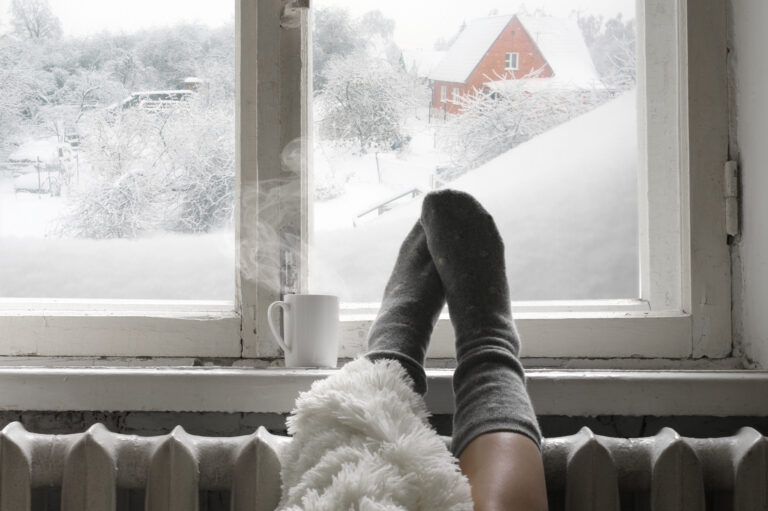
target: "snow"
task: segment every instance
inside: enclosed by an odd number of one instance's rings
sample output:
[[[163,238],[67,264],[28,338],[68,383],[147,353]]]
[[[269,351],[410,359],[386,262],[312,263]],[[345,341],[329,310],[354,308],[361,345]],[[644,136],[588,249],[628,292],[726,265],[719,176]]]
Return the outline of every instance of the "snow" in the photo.
[[[635,93],[631,91],[584,115],[559,126],[503,154],[451,183],[451,187],[471,193],[494,215],[506,244],[506,262],[512,296],[516,300],[629,298],[638,296],[637,159]],[[315,230],[313,244],[310,248],[310,286],[312,291],[339,294],[344,302],[375,302],[379,300],[401,241],[418,218],[422,195],[355,228],[350,223],[328,221],[357,192],[353,191],[331,205],[317,204],[315,208]],[[351,202],[348,211],[354,211],[358,205]]]
[[[414,73],[419,77],[428,77],[440,63],[446,55],[446,51],[415,49],[407,49],[402,51],[402,55],[406,71]]]
[[[234,234],[232,230],[198,235],[187,235],[167,233],[130,240],[123,239],[101,240],[57,238],[49,236],[57,218],[66,210],[66,199],[45,194],[15,193],[12,177],[0,171],[0,298],[160,299],[177,300],[215,300],[232,301],[234,297]]]
[[[99,240],[21,237],[1,237],[0,242],[0,297],[27,298],[133,299],[150,300],[213,300],[234,301],[234,232],[199,235],[177,235],[165,234],[161,236],[128,240],[124,239]]]
[[[57,175],[49,173],[43,170],[39,177],[36,171],[34,172],[24,173],[15,178],[13,182],[16,191],[28,191],[35,192],[39,191],[50,192],[52,185],[55,189],[57,182]]]
[[[473,193],[494,215],[507,245],[507,267],[514,299],[584,299],[637,297],[638,259],[635,93],[628,93],[593,111],[540,135],[451,183],[452,187]],[[49,236],[57,218],[66,210],[67,198],[43,194],[15,193],[11,175],[0,172],[0,296],[26,298],[101,298],[124,299],[229,300],[234,296],[234,234],[231,230],[197,235],[160,233],[135,239],[98,240],[57,238]],[[329,148],[314,153],[317,169],[337,174],[346,192],[335,199],[314,203],[314,228],[310,256],[310,291],[338,293],[344,302],[378,302],[401,242],[418,217],[422,195],[397,200],[389,210],[359,218],[360,213],[410,189],[429,190],[435,169],[445,157],[433,147],[440,122],[427,123],[425,110],[407,121],[411,141],[402,151],[378,154],[382,182],[377,174],[375,154],[351,155]]]
[[[461,83],[466,81],[479,62],[496,40],[503,28],[507,26],[514,16],[508,15],[475,19],[468,24],[454,42],[442,60],[428,77],[433,80]]]
[[[8,159],[10,163],[36,162],[38,158],[44,163],[49,164],[57,162],[58,158],[57,148],[58,144],[56,136],[48,138],[28,141],[24,143],[11,153]]]
[[[577,23],[574,18],[539,17],[519,15],[518,19],[536,44],[553,71],[555,80],[560,84],[569,85],[575,88],[589,89],[594,88],[604,88],[595,67],[590,54]]]

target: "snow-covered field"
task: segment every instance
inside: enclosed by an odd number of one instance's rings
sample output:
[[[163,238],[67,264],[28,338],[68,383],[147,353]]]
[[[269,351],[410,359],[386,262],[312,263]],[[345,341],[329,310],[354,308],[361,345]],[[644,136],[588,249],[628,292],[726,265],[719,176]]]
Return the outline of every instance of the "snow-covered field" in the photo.
[[[451,187],[473,193],[497,219],[507,247],[507,267],[514,300],[626,298],[638,295],[637,158],[634,93],[628,93],[593,111],[560,126],[500,156],[451,183]],[[234,296],[234,234],[230,231],[199,235],[160,233],[135,239],[94,240],[57,238],[49,235],[57,217],[66,209],[66,198],[30,193],[16,193],[9,173],[0,171],[0,297],[49,298],[105,298],[196,300],[232,300]],[[435,133],[423,117],[409,121],[410,144],[401,152],[378,154],[380,174],[373,154],[353,156],[320,147],[313,156],[318,175],[336,179],[344,186],[344,195],[314,204],[314,230],[310,254],[311,291],[336,293],[346,302],[378,302],[401,241],[418,217],[421,197],[399,199],[389,211],[359,216],[362,212],[412,188],[430,189],[435,168],[445,160],[434,148]]]
[[[0,172],[0,297],[24,298],[160,299],[183,300],[234,300],[234,236],[232,232],[198,235],[167,234],[136,239],[91,240],[87,239],[65,239],[47,236],[65,205],[65,199],[44,194],[14,193],[12,180],[7,173]]]
[[[626,298],[638,296],[637,161],[635,93],[628,93],[587,114],[572,120],[521,145],[452,182],[450,186],[473,194],[494,215],[506,244],[506,262],[513,298],[517,300]],[[419,216],[420,197],[354,227],[354,218],[363,208],[404,188],[395,185],[379,186],[370,177],[367,183],[351,185],[349,195],[357,198],[342,197],[315,206],[315,230],[310,263],[312,291],[340,294],[346,302],[374,302],[379,300],[401,241]],[[361,161],[365,168],[375,176],[375,167]]]

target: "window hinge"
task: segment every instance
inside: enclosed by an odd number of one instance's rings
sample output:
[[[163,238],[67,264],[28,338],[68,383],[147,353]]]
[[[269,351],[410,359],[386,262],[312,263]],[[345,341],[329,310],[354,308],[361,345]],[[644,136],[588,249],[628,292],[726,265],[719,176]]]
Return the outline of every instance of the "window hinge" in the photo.
[[[726,232],[728,236],[737,236],[739,233],[739,180],[738,163],[735,161],[726,161],[724,168],[724,196],[725,200]]]

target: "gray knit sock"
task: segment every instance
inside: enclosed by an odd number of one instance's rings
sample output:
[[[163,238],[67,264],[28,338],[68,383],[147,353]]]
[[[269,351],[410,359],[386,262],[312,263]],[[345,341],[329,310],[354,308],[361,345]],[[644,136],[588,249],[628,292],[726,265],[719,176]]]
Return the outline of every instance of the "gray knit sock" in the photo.
[[[396,263],[385,289],[381,307],[368,335],[368,352],[365,356],[373,361],[384,358],[398,360],[413,380],[415,392],[423,395],[426,391],[426,375],[423,367],[427,348],[434,325],[445,303],[445,299],[441,283],[427,246],[426,237],[420,222],[417,222],[402,244]]]
[[[451,190],[429,193],[424,199],[421,220],[427,236],[427,243],[443,285],[456,338],[457,367],[453,379],[455,402],[452,451],[457,458],[470,442],[479,435],[496,431],[511,431],[525,434],[540,446],[541,438],[535,414],[525,386],[524,370],[518,358],[520,343],[511,315],[509,294],[505,271],[503,243],[491,215],[469,194]]]

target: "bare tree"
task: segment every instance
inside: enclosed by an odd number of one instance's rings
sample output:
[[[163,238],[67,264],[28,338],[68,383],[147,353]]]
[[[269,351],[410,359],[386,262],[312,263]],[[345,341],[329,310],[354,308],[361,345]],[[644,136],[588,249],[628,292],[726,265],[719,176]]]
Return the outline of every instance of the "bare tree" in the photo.
[[[60,21],[52,12],[48,0],[12,0],[11,10],[13,18],[13,22],[14,28],[17,34],[33,39],[57,38],[62,35],[62,29]]]

